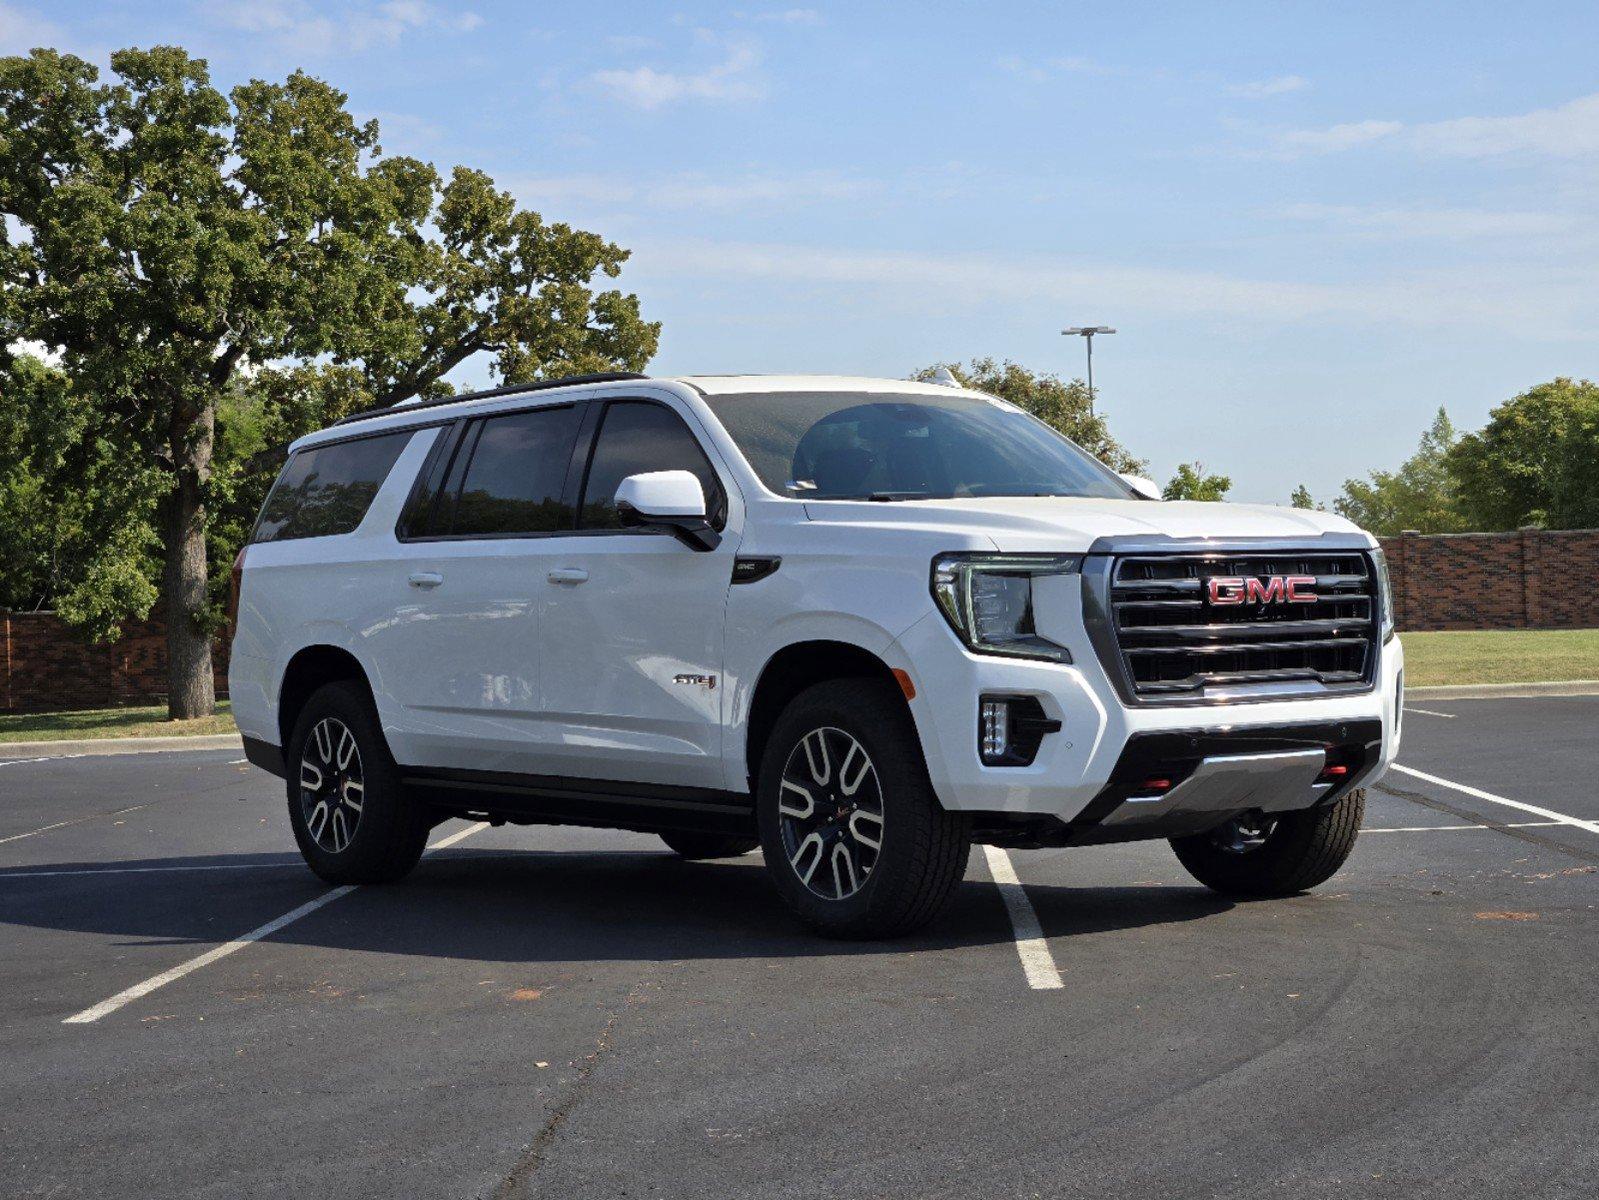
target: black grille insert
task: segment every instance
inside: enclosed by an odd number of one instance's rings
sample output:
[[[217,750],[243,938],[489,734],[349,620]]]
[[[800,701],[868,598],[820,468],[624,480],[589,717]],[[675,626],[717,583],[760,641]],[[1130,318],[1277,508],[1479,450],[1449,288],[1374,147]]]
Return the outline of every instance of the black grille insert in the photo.
[[[1284,681],[1305,681],[1331,688],[1358,688],[1369,684],[1376,655],[1376,588],[1368,557],[1363,553],[1287,550],[1255,553],[1136,554],[1114,559],[1110,571],[1109,609],[1117,650],[1134,694],[1145,700],[1203,699],[1207,689]],[[1285,579],[1301,577],[1292,594],[1314,599],[1290,601]],[[1218,600],[1243,595],[1242,603],[1215,603],[1212,580],[1218,580]]]

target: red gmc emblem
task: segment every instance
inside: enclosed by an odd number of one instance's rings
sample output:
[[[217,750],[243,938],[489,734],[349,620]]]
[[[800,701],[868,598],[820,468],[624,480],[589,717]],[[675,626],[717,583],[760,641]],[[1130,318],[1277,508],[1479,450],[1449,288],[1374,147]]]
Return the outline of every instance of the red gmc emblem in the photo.
[[[1291,603],[1314,603],[1320,598],[1314,593],[1303,589],[1315,586],[1315,576],[1297,575],[1282,576],[1278,575],[1264,578],[1248,577],[1211,577],[1208,581],[1209,604],[1221,606],[1246,604]]]

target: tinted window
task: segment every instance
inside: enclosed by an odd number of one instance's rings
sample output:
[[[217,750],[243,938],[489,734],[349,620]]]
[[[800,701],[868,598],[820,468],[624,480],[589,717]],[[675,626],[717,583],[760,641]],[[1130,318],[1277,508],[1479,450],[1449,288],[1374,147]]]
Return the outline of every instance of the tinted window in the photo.
[[[360,523],[413,431],[408,431],[301,450],[290,458],[264,506],[253,540],[264,542],[351,533]]]
[[[965,396],[799,392],[710,396],[707,401],[768,489],[777,494],[803,498],[938,498],[992,496],[1083,496],[1125,499],[1132,493],[1109,469],[1045,424],[1002,400]]]
[[[568,406],[522,412],[483,420],[464,472],[451,532],[456,535],[515,534],[548,532],[572,527],[572,510],[561,498],[576,427],[577,409]]]
[[[611,402],[604,415],[588,470],[580,523],[582,528],[606,529],[622,528],[613,499],[622,479],[634,474],[668,470],[686,470],[697,476],[707,500],[707,513],[713,526],[719,529],[725,524],[725,494],[702,449],[679,416],[662,405],[638,401]]]

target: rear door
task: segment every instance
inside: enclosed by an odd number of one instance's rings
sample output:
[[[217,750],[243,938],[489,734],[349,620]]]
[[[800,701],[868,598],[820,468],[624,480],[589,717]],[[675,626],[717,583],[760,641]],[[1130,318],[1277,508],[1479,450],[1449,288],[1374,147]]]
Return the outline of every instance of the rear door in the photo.
[[[375,632],[392,672],[391,690],[404,703],[404,729],[392,739],[398,759],[410,766],[524,773],[542,772],[540,621],[547,598],[547,563],[554,538],[571,531],[575,515],[566,480],[583,409],[569,403],[490,415],[459,424],[434,460],[407,508],[398,534],[410,550],[388,585],[396,600],[388,628]]]
[[[594,403],[582,456],[582,488],[576,533],[552,541],[546,615],[541,628],[543,701],[553,736],[547,750],[555,772],[566,776],[714,788],[722,787],[721,751],[722,657],[725,607],[738,540],[735,524],[742,510],[734,495],[731,521],[729,487],[681,413],[662,401],[629,398]],[[669,532],[622,527],[614,502],[617,485],[630,474],[673,469],[690,470],[700,479],[712,524],[724,534],[717,550],[696,552]]]

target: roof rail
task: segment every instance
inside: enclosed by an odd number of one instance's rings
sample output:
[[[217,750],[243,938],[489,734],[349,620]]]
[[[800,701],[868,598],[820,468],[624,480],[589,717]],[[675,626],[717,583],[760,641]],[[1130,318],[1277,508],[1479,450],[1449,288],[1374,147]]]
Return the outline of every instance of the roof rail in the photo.
[[[506,385],[496,388],[474,392],[441,397],[409,404],[403,403],[360,411],[344,417],[333,423],[338,426],[399,412],[410,412],[421,409],[569,386],[618,381],[649,379],[648,375],[632,372],[617,371],[577,375],[526,383]]]

